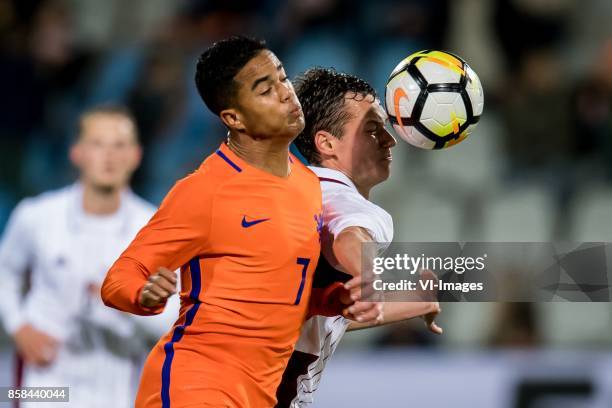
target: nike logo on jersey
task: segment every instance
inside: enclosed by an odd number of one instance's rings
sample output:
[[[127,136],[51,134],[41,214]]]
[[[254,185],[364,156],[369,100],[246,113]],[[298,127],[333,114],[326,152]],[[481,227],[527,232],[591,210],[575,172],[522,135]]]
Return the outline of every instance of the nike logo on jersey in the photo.
[[[248,228],[263,222],[270,220],[270,218],[259,219],[250,221],[247,221],[246,216],[243,216],[242,223],[243,224],[241,224],[243,228]]]

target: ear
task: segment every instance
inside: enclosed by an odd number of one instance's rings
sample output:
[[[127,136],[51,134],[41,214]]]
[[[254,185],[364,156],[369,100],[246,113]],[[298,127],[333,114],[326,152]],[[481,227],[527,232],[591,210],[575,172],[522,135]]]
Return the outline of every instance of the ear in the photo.
[[[75,142],[71,147],[69,151],[69,158],[71,162],[75,167],[79,168],[83,160],[82,157],[82,150],[79,142]]]
[[[324,159],[326,157],[335,155],[335,147],[338,139],[330,133],[326,131],[320,130],[315,134],[314,139],[314,143],[316,148],[319,153],[321,159]]]
[[[135,148],[132,158],[132,163],[131,170],[134,171],[140,166],[142,159],[142,147],[138,144]]]
[[[241,132],[245,131],[245,127],[241,115],[236,109],[231,108],[221,111],[219,115],[223,123],[229,128],[236,131]]]

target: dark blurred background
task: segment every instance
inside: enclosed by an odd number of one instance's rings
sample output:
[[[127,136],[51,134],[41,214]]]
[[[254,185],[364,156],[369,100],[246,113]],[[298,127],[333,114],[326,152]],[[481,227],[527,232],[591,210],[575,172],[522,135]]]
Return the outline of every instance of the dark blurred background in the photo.
[[[203,1],[137,0],[0,0],[0,232],[17,200],[73,182],[75,174],[66,158],[80,112],[99,103],[124,103],[135,113],[146,158],[133,183],[134,191],[157,205],[174,182],[195,168],[226,135],[220,121],[206,110],[195,89],[193,78],[196,58],[209,44],[235,33],[263,37],[284,63],[290,78],[315,65],[333,67],[367,78],[383,96],[386,77],[400,60],[418,49],[433,48],[448,50],[463,56],[479,75],[485,90],[485,110],[477,130],[463,143],[445,151],[422,151],[401,142],[395,150],[392,179],[374,191],[374,200],[394,215],[396,241],[612,241],[612,3],[608,0],[375,0]],[[443,304],[444,337],[434,338],[424,332],[417,321],[347,335],[321,386],[320,406],[333,406],[335,386],[355,388],[346,377],[351,373],[365,383],[348,393],[363,401],[390,384],[409,384],[418,376],[420,395],[405,400],[439,407],[465,393],[469,406],[612,407],[612,309],[606,303],[488,304]],[[562,390],[579,390],[563,401],[554,392],[533,406],[529,397],[546,388],[550,373],[566,373],[564,380],[550,380]],[[474,376],[474,387],[489,380],[488,391],[461,387],[447,393],[435,392],[468,373]],[[400,348],[405,358],[373,359],[372,354]],[[524,379],[523,372],[532,373],[540,368],[543,384]]]

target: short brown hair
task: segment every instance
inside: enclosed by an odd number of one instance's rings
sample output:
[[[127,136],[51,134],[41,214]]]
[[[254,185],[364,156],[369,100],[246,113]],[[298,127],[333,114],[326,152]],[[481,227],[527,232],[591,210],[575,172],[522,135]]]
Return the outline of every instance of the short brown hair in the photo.
[[[85,111],[79,116],[78,123],[78,127],[76,135],[76,141],[79,140],[83,132],[85,120],[92,116],[101,114],[102,115],[114,115],[121,116],[129,120],[132,124],[134,135],[138,143],[139,137],[135,118],[129,109],[125,105],[105,104],[101,105],[95,106]]]
[[[330,69],[317,67],[309,70],[297,77],[294,82],[296,93],[303,109],[306,125],[294,142],[299,151],[309,163],[315,165],[320,164],[320,156],[315,144],[314,138],[317,132],[323,130],[328,132],[338,139],[342,139],[344,126],[351,118],[351,114],[345,110],[345,100],[348,94],[353,99],[359,100],[370,95],[375,99],[377,95],[375,89],[367,82],[355,76]]]

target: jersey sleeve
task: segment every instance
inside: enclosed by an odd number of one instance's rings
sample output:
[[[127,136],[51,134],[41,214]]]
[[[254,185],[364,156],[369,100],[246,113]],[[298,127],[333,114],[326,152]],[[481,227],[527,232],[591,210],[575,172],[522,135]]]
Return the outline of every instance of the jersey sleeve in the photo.
[[[341,190],[323,194],[323,221],[330,233],[336,236],[345,229],[349,227],[361,227],[366,229],[369,233],[374,241],[382,243],[385,242],[391,242],[393,238],[393,227],[392,220],[389,214],[361,197],[356,192]]]
[[[347,292],[344,286],[341,282],[335,282],[323,288],[317,288],[313,287],[309,304],[308,314],[307,318],[317,315],[330,317],[342,314],[343,309],[348,306],[341,302],[341,298],[342,294]]]
[[[104,303],[110,307],[140,315],[159,314],[164,308],[164,304],[154,308],[147,308],[140,305],[138,301],[140,291],[150,275],[155,273],[160,266],[174,271],[204,250],[210,230],[213,193],[201,174],[196,173],[178,182],[165,198],[159,209],[141,230],[120,257],[109,270],[103,283],[101,292]]]
[[[21,297],[26,271],[30,265],[34,242],[32,234],[34,221],[30,203],[25,199],[15,208],[10,217],[0,244],[0,278],[3,288],[0,298],[0,314],[5,330],[12,335],[24,322],[25,318],[21,304]]]

